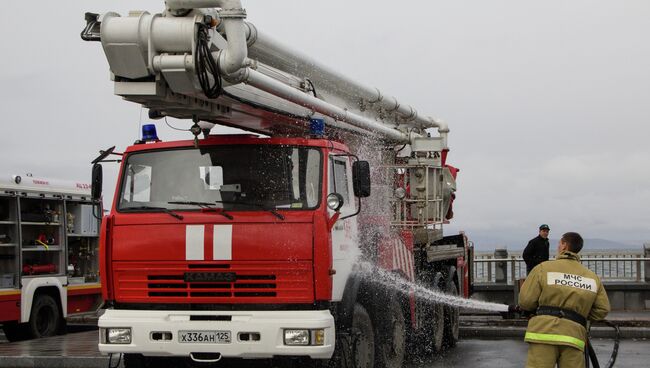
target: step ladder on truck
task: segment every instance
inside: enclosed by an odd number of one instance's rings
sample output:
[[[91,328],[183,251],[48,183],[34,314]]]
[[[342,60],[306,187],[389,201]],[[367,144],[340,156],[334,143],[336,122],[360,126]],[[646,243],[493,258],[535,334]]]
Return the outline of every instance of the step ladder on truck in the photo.
[[[101,203],[91,199],[90,183],[76,182],[36,177],[29,174],[0,177],[0,321],[7,339],[11,341],[51,336],[65,332],[66,317],[97,311],[102,301],[99,274],[99,232],[101,217]]]
[[[157,359],[180,358],[206,362],[229,358],[287,359],[305,365],[401,366],[408,350],[430,355],[455,344],[458,338],[458,309],[416,298],[412,291],[399,292],[377,287],[357,270],[357,259],[430,288],[467,297],[470,292],[471,248],[465,234],[443,235],[443,225],[451,219],[457,169],[447,164],[447,124],[419,114],[414,108],[374,88],[366,87],[267,36],[246,20],[247,15],[239,0],[166,0],[163,13],[135,11],[124,17],[116,13],[86,14],[86,26],[80,35],[84,40],[101,42],[118,96],[148,108],[151,120],[169,117],[192,120],[190,140],[162,142],[150,125],[143,127],[143,139],[120,153],[108,149],[95,161],[94,172],[100,174],[102,161],[111,154],[120,154],[121,167],[114,204],[101,226],[102,284],[106,310],[99,320],[100,352],[124,354],[126,367],[144,366]],[[256,134],[212,135],[209,131],[216,125],[234,127]]]

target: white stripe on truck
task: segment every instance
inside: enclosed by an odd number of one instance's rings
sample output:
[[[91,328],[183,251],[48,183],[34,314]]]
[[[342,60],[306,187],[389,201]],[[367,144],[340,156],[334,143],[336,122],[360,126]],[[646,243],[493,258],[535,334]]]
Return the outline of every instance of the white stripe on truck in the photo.
[[[213,260],[232,260],[232,225],[214,225],[213,238]]]
[[[186,240],[185,244],[186,250],[186,260],[204,260],[204,225],[186,225]]]

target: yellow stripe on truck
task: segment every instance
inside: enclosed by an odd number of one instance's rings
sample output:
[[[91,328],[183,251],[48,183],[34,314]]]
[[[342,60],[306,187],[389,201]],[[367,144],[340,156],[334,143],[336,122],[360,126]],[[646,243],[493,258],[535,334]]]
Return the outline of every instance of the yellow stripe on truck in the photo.
[[[563,335],[538,333],[526,332],[525,339],[529,339],[534,340],[548,342],[555,342],[568,343],[573,344],[577,346],[582,350],[584,350],[585,342],[580,339],[574,337]]]
[[[20,290],[17,290],[13,291],[0,291],[0,296],[14,295],[18,295],[22,293],[21,292]]]

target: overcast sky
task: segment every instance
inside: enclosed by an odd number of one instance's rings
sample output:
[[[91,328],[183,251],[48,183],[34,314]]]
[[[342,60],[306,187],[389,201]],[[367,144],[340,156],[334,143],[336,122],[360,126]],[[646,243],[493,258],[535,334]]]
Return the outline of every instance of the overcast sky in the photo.
[[[549,223],[554,237],[574,229],[589,238],[603,238],[640,245],[650,237],[650,0],[592,1],[494,1],[295,1],[243,0],[250,21],[262,31],[314,57],[365,84],[373,85],[415,107],[422,113],[445,120],[450,126],[450,162],[461,168],[453,228],[484,235],[531,238],[540,223]],[[137,106],[113,95],[107,63],[99,43],[82,42],[79,34],[84,25],[84,11],[126,13],[133,9],[160,12],[164,1],[132,0],[128,1],[53,1],[7,2],[0,13],[0,119],[0,175],[30,172],[37,176],[89,180],[90,163],[99,149],[115,145],[121,150],[138,138],[140,121],[148,115]],[[176,132],[158,123],[159,136],[165,140],[187,137],[187,133]],[[113,190],[116,169],[107,165],[105,193]]]

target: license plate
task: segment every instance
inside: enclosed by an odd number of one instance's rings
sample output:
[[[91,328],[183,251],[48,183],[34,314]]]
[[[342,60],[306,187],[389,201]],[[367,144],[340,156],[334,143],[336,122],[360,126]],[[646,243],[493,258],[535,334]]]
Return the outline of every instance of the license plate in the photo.
[[[179,331],[179,343],[205,343],[226,344],[231,343],[231,331]]]

